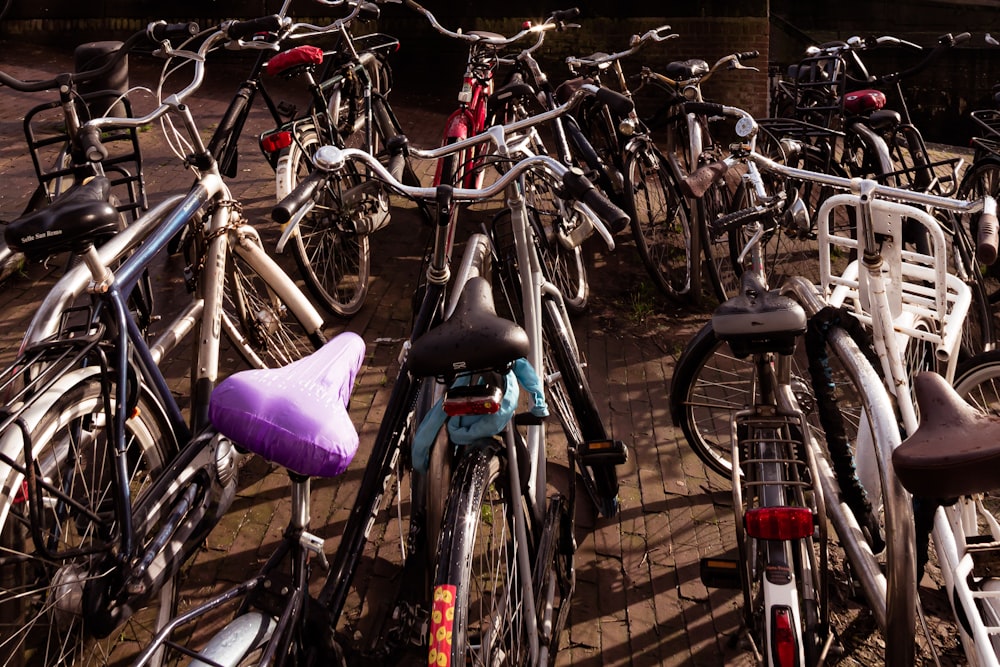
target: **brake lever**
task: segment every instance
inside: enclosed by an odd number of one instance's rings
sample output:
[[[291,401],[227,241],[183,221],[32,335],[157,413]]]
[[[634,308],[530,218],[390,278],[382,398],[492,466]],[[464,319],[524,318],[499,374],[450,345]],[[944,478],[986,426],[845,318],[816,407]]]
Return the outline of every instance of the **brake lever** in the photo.
[[[167,59],[177,57],[186,59],[197,62],[205,62],[205,57],[196,52],[182,49],[174,49],[168,40],[164,40],[160,42],[160,46],[152,52],[152,56]]]

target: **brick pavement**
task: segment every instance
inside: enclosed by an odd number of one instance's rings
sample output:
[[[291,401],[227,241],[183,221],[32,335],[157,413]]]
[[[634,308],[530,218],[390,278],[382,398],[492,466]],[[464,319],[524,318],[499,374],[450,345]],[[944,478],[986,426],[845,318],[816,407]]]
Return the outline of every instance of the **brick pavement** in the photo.
[[[577,335],[589,361],[589,378],[600,407],[615,436],[631,444],[631,458],[622,471],[622,513],[614,520],[598,519],[584,499],[578,513],[578,588],[557,665],[750,665],[750,657],[733,639],[739,623],[738,598],[730,591],[707,591],[698,580],[698,558],[723,554],[734,539],[728,493],[722,480],[710,477],[669,420],[666,391],[678,353],[703,317],[678,312],[646,289],[635,249],[624,239],[614,254],[591,244],[592,309],[576,323]],[[369,350],[350,409],[364,444],[375,436],[395,372],[399,343],[408,332],[411,298],[420,264],[421,226],[412,211],[400,210],[389,228],[373,235],[372,289],[364,309],[349,322],[329,322],[330,335],[346,328],[364,335]],[[287,521],[289,506],[287,478],[257,458],[245,466],[237,499],[186,571],[181,602],[187,605],[221,590],[250,573],[269,555]],[[33,186],[30,162],[24,153],[20,119],[26,109],[43,98],[4,91],[0,117],[0,220],[17,215]],[[381,538],[370,546],[341,627],[364,636],[381,609],[378,593],[398,575],[391,525],[380,524],[373,534]],[[0,355],[11,356],[34,304],[59,273],[56,262],[50,268],[31,266],[0,292]],[[348,472],[339,479],[314,483],[312,523],[332,553],[354,496],[366,458],[364,445]],[[263,120],[257,113],[244,135],[239,176],[231,183],[252,221],[263,221],[273,196],[272,172],[256,151],[253,131]],[[142,134],[150,199],[186,189],[191,178],[164,149],[158,127]],[[65,52],[0,42],[0,69],[25,78],[42,77],[69,66]],[[427,106],[423,98],[398,97],[395,110],[416,145],[432,145],[445,117]],[[207,131],[205,120],[218,118],[239,75],[230,69],[208,82],[193,107]],[[155,280],[169,294],[178,294],[177,259],[165,258]],[[185,393],[186,361],[174,360],[166,370],[179,396]],[[147,64],[133,61],[133,84],[152,70]],[[565,480],[566,470],[556,462],[550,475],[554,484]]]

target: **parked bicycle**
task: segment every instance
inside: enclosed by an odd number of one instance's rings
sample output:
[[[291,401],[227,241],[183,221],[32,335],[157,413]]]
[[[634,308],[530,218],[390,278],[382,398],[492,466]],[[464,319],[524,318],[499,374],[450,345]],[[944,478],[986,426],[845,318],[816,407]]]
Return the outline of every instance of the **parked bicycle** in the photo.
[[[332,34],[337,40],[333,49],[326,52],[312,45],[298,46],[272,57],[266,64],[266,74],[287,79],[302,78],[310,94],[309,107],[286,122],[279,121],[275,129],[262,134],[260,144],[275,169],[277,200],[285,198],[312,168],[311,156],[319,146],[330,144],[360,148],[387,160],[386,144],[402,131],[387,99],[393,82],[387,57],[399,47],[399,40],[381,33],[353,34],[353,22],[378,17],[378,6],[359,1],[348,16],[322,27],[296,23],[282,36],[286,42]],[[357,313],[365,303],[370,279],[369,235],[388,224],[390,217],[388,194],[358,187],[364,175],[348,173],[341,179],[328,182],[326,200],[287,228],[277,247],[279,253],[291,242],[294,257],[313,296],[332,313],[343,318]],[[408,163],[405,167],[406,181],[414,186],[420,182]]]
[[[316,420],[318,412],[297,402],[296,378],[327,380],[340,389],[334,400],[339,424],[322,428],[335,442],[351,444],[353,435],[342,409],[349,391],[351,359],[355,365],[361,348],[354,337],[327,347],[295,369],[236,375],[213,396],[216,424],[243,445],[293,470],[294,519],[281,546],[260,575],[172,621],[143,654],[140,666],[164,648],[180,648],[168,638],[175,630],[227,602],[240,600],[236,618],[197,654],[199,662],[237,664],[250,652],[255,662],[338,655],[330,641],[388,480],[398,472],[404,444],[413,436],[413,505],[409,512],[403,580],[414,605],[397,604],[396,623],[380,647],[387,651],[399,637],[447,660],[494,665],[497,660],[540,665],[556,653],[573,588],[573,480],[566,496],[547,497],[545,432],[542,390],[553,378],[531,381],[548,345],[557,351],[557,358],[577,364],[570,324],[551,285],[544,280],[519,184],[527,172],[544,170],[561,179],[567,196],[584,202],[607,221],[624,216],[584,179],[549,157],[535,156],[518,161],[486,188],[412,187],[399,182],[399,159],[390,160],[391,171],[362,150],[321,147],[313,158],[318,169],[278,206],[292,212],[309,200],[322,181],[355,163],[399,194],[435,203],[438,215],[431,263],[403,361],[353,507],[320,594],[312,602],[307,587],[310,554],[322,554],[321,542],[307,532],[308,474],[338,475],[343,466],[326,467],[302,462],[297,449],[284,446],[292,433],[302,433],[301,420]],[[490,286],[491,242],[486,236],[473,235],[455,272],[449,272],[451,208],[460,202],[484,200],[506,192],[515,235],[525,327],[495,316]],[[479,142],[494,141],[501,155],[506,151],[505,135],[517,135],[568,110],[593,89],[581,90],[565,106],[432,151],[409,149],[411,156],[438,161],[450,152],[469,151]],[[621,443],[576,441],[569,437],[570,463],[614,466],[621,452]],[[291,405],[292,425],[274,422],[262,432],[247,428],[249,413],[279,416],[283,411],[257,410],[261,402]],[[564,374],[571,406],[551,405],[561,418],[581,420],[575,431],[586,429],[586,413],[578,413],[577,398],[587,388],[570,384]],[[529,412],[515,414],[517,380],[533,391]],[[447,489],[448,502],[436,518],[426,490]],[[445,397],[437,407],[427,403],[435,376],[446,383]],[[447,443],[435,437],[446,413],[452,415]],[[268,581],[292,581],[275,599]],[[307,438],[303,450],[330,449]],[[436,571],[433,587],[424,588],[425,574]],[[470,421],[456,419],[478,415],[481,431]],[[290,566],[291,580],[277,574]],[[412,434],[419,423],[424,436]]]
[[[231,21],[205,35],[196,53],[171,49],[166,38],[189,35],[189,25],[151,24],[145,32],[169,56],[194,60],[193,81],[141,118],[103,116],[82,124],[79,135],[82,153],[98,168],[106,153],[100,139],[105,131],[146,126],[169,113],[179,116],[193,148],[187,164],[197,165],[197,179],[188,194],[169,197],[119,232],[119,213],[109,202],[110,182],[100,175],[56,198],[50,206],[13,222],[4,230],[7,243],[33,260],[68,250],[82,261],[58,281],[37,309],[16,360],[0,374],[5,403],[0,429],[0,609],[0,653],[5,664],[100,664],[129,658],[173,612],[176,573],[233,500],[239,455],[229,441],[208,430],[208,398],[220,375],[220,338],[226,334],[239,351],[261,366],[297,358],[323,342],[322,319],[291,279],[265,254],[203,144],[186,101],[202,84],[208,52],[219,45],[246,37],[260,29],[260,23]],[[200,261],[193,266],[191,301],[155,341],[148,342],[128,308],[127,295],[171,238],[192,221],[199,221]],[[198,339],[191,381],[190,423],[186,419],[157,364],[192,333]],[[96,249],[95,240],[112,237]]]

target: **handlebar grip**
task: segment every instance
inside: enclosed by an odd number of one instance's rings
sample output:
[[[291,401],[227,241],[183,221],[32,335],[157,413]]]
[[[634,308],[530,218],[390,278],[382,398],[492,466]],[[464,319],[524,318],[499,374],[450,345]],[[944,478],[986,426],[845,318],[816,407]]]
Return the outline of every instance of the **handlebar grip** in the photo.
[[[634,105],[631,99],[624,95],[608,88],[600,87],[596,94],[596,98],[602,103],[606,105],[616,114],[620,116],[626,116],[633,111]]]
[[[405,162],[408,146],[408,138],[404,135],[397,135],[390,138],[386,143],[386,148],[390,155],[388,166],[388,170],[393,178],[397,181],[402,181],[403,172],[405,167]]]
[[[760,52],[757,50],[752,50],[735,54],[738,61],[749,60],[754,59],[760,57]]]
[[[95,127],[84,125],[79,132],[78,137],[80,146],[84,153],[86,159],[92,162],[100,162],[106,159],[109,154],[107,149],[103,145],[100,138],[100,130]]]
[[[987,204],[979,218],[978,225],[976,254],[977,260],[986,265],[990,265],[996,261],[998,252],[998,242],[1000,242],[1000,225],[997,218],[995,201],[987,200]]]
[[[280,224],[284,224],[290,220],[296,211],[312,199],[318,189],[324,184],[328,174],[320,169],[311,173],[304,179],[283,199],[272,209],[271,216],[274,221]]]
[[[703,102],[685,102],[683,106],[685,113],[691,113],[709,115],[720,115],[724,114],[724,108],[723,104]]]
[[[558,10],[553,12],[551,17],[556,22],[561,22],[573,20],[580,15],[580,9],[576,7],[564,10]]]
[[[629,215],[608,199],[605,194],[596,188],[580,169],[574,168],[566,172],[562,178],[562,183],[569,197],[584,202],[600,218],[610,230],[623,230],[629,223],[630,219]]]
[[[242,39],[261,32],[275,32],[280,29],[282,20],[280,16],[276,15],[269,16],[243,21],[234,21],[229,24],[226,29],[226,34],[232,39]]]
[[[186,39],[199,33],[199,26],[197,22],[167,23],[163,20],[150,24],[147,33],[152,40],[159,42],[164,40],[179,39]]]
[[[747,225],[751,223],[774,215],[774,211],[770,208],[754,207],[740,210],[727,214],[709,222],[709,228],[713,238],[717,239],[730,231]]]

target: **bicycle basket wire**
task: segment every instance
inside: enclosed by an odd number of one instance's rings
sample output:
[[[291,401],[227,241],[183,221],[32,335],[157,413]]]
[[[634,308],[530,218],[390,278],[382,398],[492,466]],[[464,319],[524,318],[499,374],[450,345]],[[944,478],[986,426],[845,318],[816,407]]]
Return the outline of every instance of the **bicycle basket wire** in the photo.
[[[926,211],[901,203],[878,199],[871,201],[874,230],[879,247],[874,249],[882,255],[886,289],[894,330],[932,344],[943,359],[954,359],[961,341],[962,327],[971,302],[971,289],[959,277],[948,272],[946,239],[939,223]],[[834,274],[831,269],[835,257],[849,253],[861,257],[865,250],[865,238],[854,238],[834,228],[832,211],[838,207],[854,207],[859,220],[861,215],[861,195],[841,194],[829,198],[820,208],[818,229],[821,284],[830,304],[836,307],[846,305],[866,325],[873,326],[868,276],[858,260],[853,260],[841,274]],[[913,221],[926,227],[931,245],[931,255],[921,253],[903,246],[903,227]],[[918,321],[931,326],[918,326]]]

